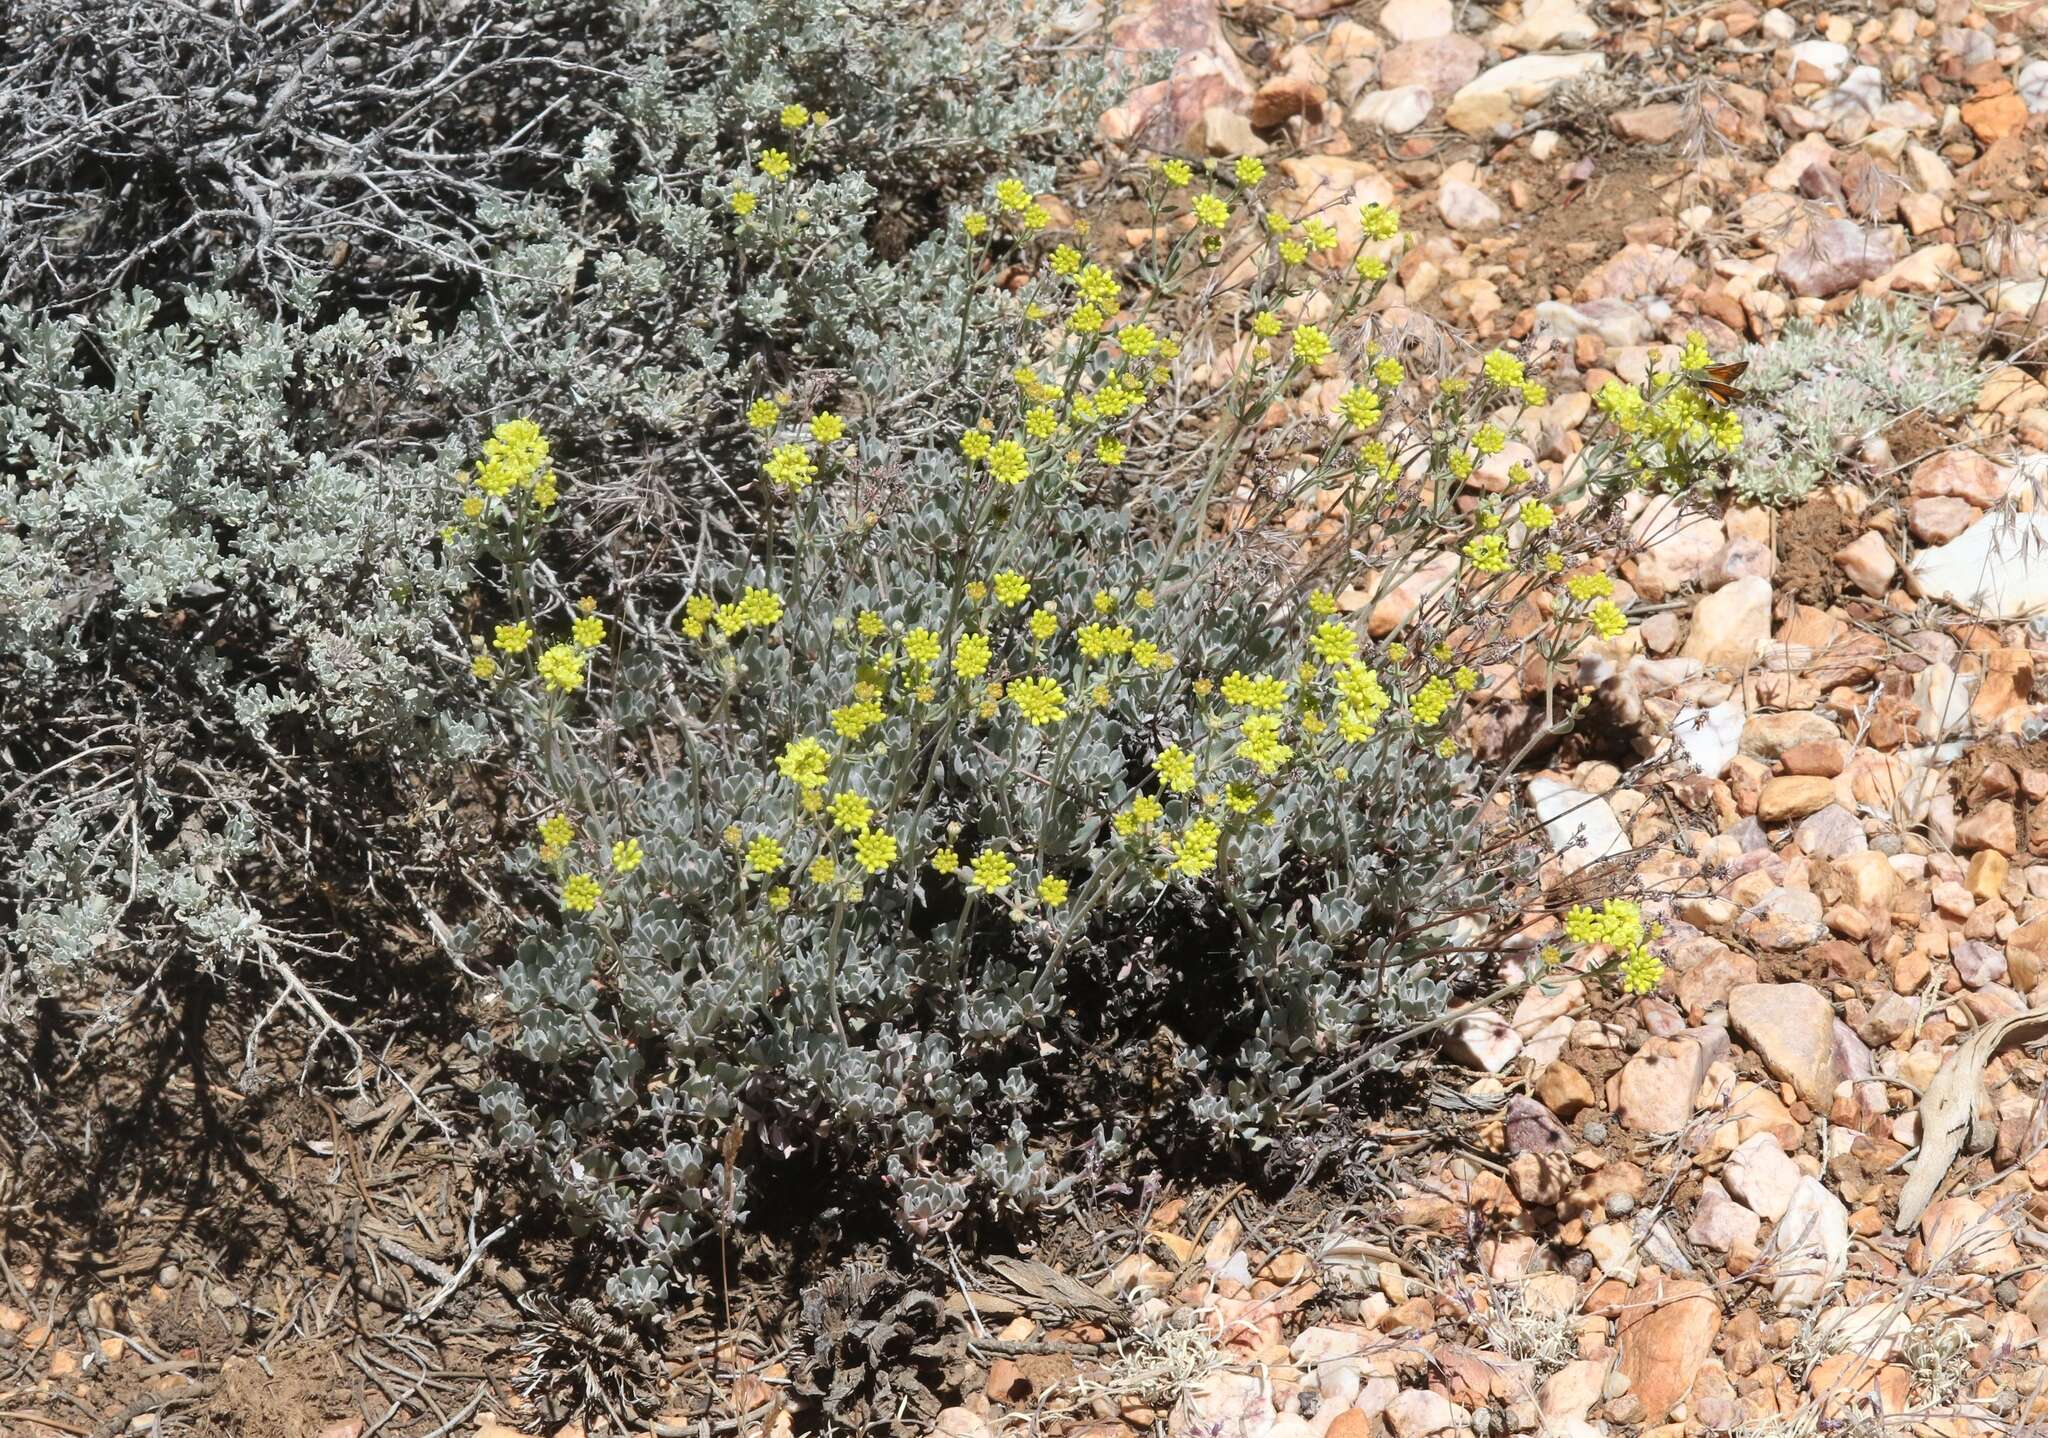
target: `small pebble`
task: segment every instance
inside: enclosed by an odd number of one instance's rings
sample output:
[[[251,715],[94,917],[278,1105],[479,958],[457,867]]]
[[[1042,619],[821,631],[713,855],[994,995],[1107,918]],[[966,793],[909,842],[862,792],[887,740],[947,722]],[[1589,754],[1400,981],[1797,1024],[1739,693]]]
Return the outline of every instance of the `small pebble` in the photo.
[[[1586,1143],[1596,1145],[1604,1143],[1608,1137],[1608,1128],[1605,1122],[1596,1120],[1586,1123],[1583,1132]]]

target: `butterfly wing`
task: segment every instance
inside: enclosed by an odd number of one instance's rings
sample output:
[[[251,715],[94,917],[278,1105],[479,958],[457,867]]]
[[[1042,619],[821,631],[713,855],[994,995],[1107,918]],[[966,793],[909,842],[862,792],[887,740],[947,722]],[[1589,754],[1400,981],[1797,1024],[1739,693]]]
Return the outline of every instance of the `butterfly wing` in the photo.
[[[1705,367],[1693,379],[1694,386],[1721,406],[1731,406],[1744,394],[1737,384],[1749,366],[1748,361],[1734,361]]]

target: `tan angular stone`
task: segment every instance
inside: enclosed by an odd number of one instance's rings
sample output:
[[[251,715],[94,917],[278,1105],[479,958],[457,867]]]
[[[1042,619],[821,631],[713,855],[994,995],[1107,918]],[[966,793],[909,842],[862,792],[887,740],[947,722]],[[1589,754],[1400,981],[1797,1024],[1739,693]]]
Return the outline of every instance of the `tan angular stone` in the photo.
[[[1269,129],[1297,116],[1315,119],[1328,95],[1323,87],[1301,75],[1281,75],[1265,81],[1253,96],[1249,119],[1255,129]]]
[[[1999,647],[1982,655],[1983,671],[1976,696],[1971,705],[1971,715],[1988,727],[1996,728],[2003,717],[2014,710],[2024,708],[2034,697],[2035,667],[2033,651],[2021,648]]]
[[[2023,1261],[2008,1226],[1983,1205],[1967,1197],[1955,1196],[1934,1203],[1922,1214],[1919,1226],[1925,1261],[1915,1271],[1923,1271],[1945,1260],[1957,1271],[1988,1275],[2008,1273]]]
[[[1459,89],[1444,116],[1451,126],[1467,134],[1484,134],[1499,124],[1517,121],[1524,109],[1541,103],[1551,92],[1571,79],[1606,69],[1605,55],[1594,52],[1570,55],[1528,54],[1492,67]]]
[[[1759,796],[1757,816],[1761,823],[1778,824],[1804,818],[1832,804],[1836,797],[1834,780],[1814,775],[1789,775],[1771,779],[1764,784]]]
[[[1928,193],[1913,193],[1900,197],[1900,212],[1913,236],[1918,237],[1939,229],[1947,222],[1947,204],[1940,195]]]
[[[1881,597],[1889,590],[1898,570],[1897,562],[1883,536],[1874,531],[1868,531],[1831,557],[1861,592],[1873,598]]]
[[[1908,525],[1914,539],[1924,546],[1944,544],[1957,537],[1975,521],[1981,511],[1965,500],[1953,497],[1938,496],[1912,500],[1908,507]]]
[[[1684,122],[1684,109],[1676,102],[1659,102],[1614,112],[1609,118],[1609,123],[1615,134],[1622,139],[1642,144],[1659,145],[1667,143],[1675,137]]]
[[[1516,1196],[1523,1203],[1531,1206],[1548,1208],[1557,1206],[1563,1199],[1574,1177],[1568,1159],[1562,1154],[1523,1153],[1516,1156],[1509,1165],[1509,1179]]]
[[[1729,993],[1739,985],[1757,982],[1760,976],[1757,963],[1751,956],[1724,945],[1680,974],[1675,987],[1675,995],[1690,1021],[1696,1024],[1704,1022],[1709,1010],[1725,1003]]]
[[[1102,116],[1097,129],[1103,138],[1119,144],[1149,131],[1167,143],[1176,144],[1199,126],[1203,112],[1214,105],[1243,106],[1252,95],[1252,86],[1224,33],[1215,5],[1197,0],[1162,0],[1144,7],[1126,7],[1111,29],[1110,44],[1124,53],[1167,51],[1178,52],[1170,77],[1132,91],[1123,102]]]
[[[1851,748],[1845,740],[1828,740],[1797,744],[1785,750],[1780,757],[1781,766],[1787,775],[1814,775],[1832,779],[1845,769]]]
[[[1886,855],[1873,850],[1841,856],[1829,862],[1832,872],[1840,886],[1842,900],[1874,914],[1888,914],[1900,887],[1899,877]]]
[[[1368,634],[1375,639],[1383,638],[1400,628],[1426,600],[1439,592],[1456,578],[1460,562],[1455,554],[1438,553],[1410,572],[1390,591],[1373,606],[1367,624]]]
[[[1944,497],[1960,498],[1981,509],[1991,508],[2003,499],[2012,479],[2012,473],[1972,450],[1949,448],[1917,465],[1909,480],[1909,493],[1913,498]]]
[[[1973,855],[1965,876],[1965,887],[1978,902],[1987,902],[1998,897],[2002,891],[2009,872],[2009,861],[2006,856],[1993,849],[1984,849]]]
[[[1660,1134],[1678,1132],[1691,1120],[1695,1097],[1706,1070],[1706,1055],[1697,1041],[1683,1036],[1650,1038],[1625,1066],[1610,1079],[1609,1106],[1622,1126],[1634,1132]]]
[[[1537,1075],[1533,1088],[1535,1098],[1560,1118],[1568,1122],[1583,1110],[1594,1105],[1596,1096],[1588,1080],[1579,1070],[1560,1059],[1548,1065]]]
[[[1487,57],[1485,47],[1468,35],[1453,34],[1395,44],[1382,56],[1378,69],[1378,84],[1391,90],[1421,85],[1439,99],[1448,98],[1477,76]]]
[[[1755,662],[1760,646],[1769,639],[1772,592],[1770,581],[1757,577],[1742,578],[1702,597],[1695,606],[1692,627],[1681,656],[1696,659],[1708,667],[1742,671]]]
[[[1999,798],[1977,808],[1956,826],[1955,841],[1957,848],[1966,852],[1987,849],[1995,850],[2009,858],[2018,852],[2017,818],[2011,802]]]
[[[1710,1136],[1709,1149],[1724,1156],[1758,1133],[1771,1133],[1789,1150],[1801,1142],[1801,1129],[1773,1088],[1740,1079],[1734,1085],[1723,1111],[1726,1120]]]
[[[1910,1395],[1911,1372],[1899,1365],[1882,1363],[1877,1358],[1856,1352],[1834,1353],[1813,1366],[1806,1384],[1812,1397],[1821,1400],[1824,1410],[1831,1415],[1848,1412],[1867,1413],[1873,1407],[1882,1415],[1898,1415],[1906,1410]]]
[[[1833,1046],[1834,1008],[1825,995],[1803,983],[1744,985],[1732,991],[1729,998],[1730,1028],[1761,1058],[1772,1075],[1790,1084],[1810,1107],[1825,1108],[1831,1099],[1836,1080]]]
[[[1587,1360],[1578,1360],[1567,1365],[1544,1382],[1539,1398],[1539,1411],[1551,1431],[1560,1432],[1574,1431],[1571,1425],[1583,1422],[1593,1405],[1602,1399],[1607,1372],[1605,1364]]]
[[[1710,1354],[1723,1322],[1720,1304],[1706,1285],[1660,1277],[1631,1292],[1617,1321],[1617,1370],[1628,1378],[1628,1392],[1642,1404],[1645,1424],[1660,1424],[1685,1397]]]
[[[1961,108],[1962,120],[1980,140],[1988,145],[2015,133],[2026,124],[2028,113],[2024,100],[2016,93],[2008,89],[2006,93],[1977,99],[1965,103]]]
[[[1769,763],[1778,760],[1785,751],[1798,744],[1840,740],[1841,732],[1835,724],[1823,715],[1810,711],[1788,711],[1769,713],[1752,713],[1746,721],[1739,741],[1740,753]]]
[[[1272,148],[1254,133],[1250,120],[1237,110],[1226,106],[1210,106],[1203,114],[1201,124],[1201,142],[1204,152],[1215,157],[1258,156],[1266,154]]]
[[[2005,941],[2010,982],[2022,994],[2032,991],[2048,974],[2048,915],[2023,924],[2012,932]]]

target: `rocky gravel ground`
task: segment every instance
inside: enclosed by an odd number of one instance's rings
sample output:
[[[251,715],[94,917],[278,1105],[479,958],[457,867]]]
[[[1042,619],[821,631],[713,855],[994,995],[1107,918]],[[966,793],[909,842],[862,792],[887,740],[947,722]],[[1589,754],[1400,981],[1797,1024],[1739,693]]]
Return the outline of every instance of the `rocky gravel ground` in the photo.
[[[936,1424],[950,1438],[1046,1433],[1078,1438],[1424,1438],[1437,1434],[2015,1434],[2048,1427],[2048,1122],[2037,1042],[2048,1037],[2048,676],[2048,395],[2033,348],[2048,281],[2048,5],[1925,0],[1889,8],[1532,0],[1489,8],[1443,0],[1132,0],[1108,13],[1086,0],[1066,12],[1077,38],[1103,25],[1124,50],[1178,49],[1173,72],[1100,120],[1111,146],[1265,155],[1286,209],[1348,215],[1365,199],[1397,205],[1415,237],[1380,308],[1390,327],[1426,318],[1473,345],[1515,338],[1542,355],[1553,398],[1524,425],[1517,454],[1556,475],[1570,460],[1599,385],[1648,372],[1653,348],[1698,330],[1722,354],[1808,321],[1834,326],[1860,298],[1898,297],[1982,371],[1961,412],[1898,415],[1857,435],[1797,505],[1638,506],[1617,589],[1632,627],[1583,658],[1625,752],[1525,777],[1555,853],[1548,882],[1628,882],[1667,929],[1660,991],[1634,1002],[1561,971],[1444,1035],[1427,1143],[1405,1159],[1398,1132],[1360,1142],[1393,1154],[1355,1209],[1254,1206],[1232,1192],[1165,1198],[1110,1261],[1042,1266],[1027,1301],[995,1301],[964,1275],[948,1309],[974,1356],[966,1389]],[[792,1432],[785,1366],[732,1364],[727,1422],[675,1413],[659,1432]],[[124,1355],[115,1336],[97,1352],[58,1352],[45,1385]],[[27,1311],[0,1306],[8,1345],[48,1342]],[[441,1432],[518,1435],[472,1408]],[[1513,674],[1490,676],[1504,707],[1527,701]],[[113,1432],[40,1416],[35,1432]]]
[[[1473,1015],[1445,1038],[1442,1057],[1465,1074],[1441,1119],[1463,1139],[1398,1168],[1378,1232],[1353,1213],[1308,1215],[1279,1232],[1240,1205],[1167,1202],[1094,1290],[1125,1307],[1123,1326],[1039,1313],[990,1322],[986,1387],[940,1419],[941,1432],[1420,1438],[1437,1433],[2019,1433],[2048,1422],[2048,1127],[2036,1041],[2048,1035],[2048,655],[2048,401],[2033,348],[2048,270],[2048,7],[1930,0],[1888,8],[1540,0],[1489,8],[1440,0],[1289,0],[1263,5],[1157,0],[1109,17],[1116,44],[1181,47],[1175,71],[1102,119],[1113,144],[1260,154],[1285,178],[1282,207],[1395,203],[1415,236],[1380,316],[1394,327],[1422,314],[1474,344],[1512,338],[1549,352],[1553,397],[1519,437],[1550,473],[1569,462],[1594,389],[1647,371],[1653,348],[1698,330],[1723,354],[1803,320],[1831,326],[1856,300],[1897,297],[1980,367],[1975,401],[1863,433],[1799,505],[1638,506],[1623,575],[1633,627],[1583,658],[1632,752],[1529,776],[1563,885],[1592,864],[1632,879],[1667,930],[1665,983],[1637,1002],[1555,971],[1499,1013]]]

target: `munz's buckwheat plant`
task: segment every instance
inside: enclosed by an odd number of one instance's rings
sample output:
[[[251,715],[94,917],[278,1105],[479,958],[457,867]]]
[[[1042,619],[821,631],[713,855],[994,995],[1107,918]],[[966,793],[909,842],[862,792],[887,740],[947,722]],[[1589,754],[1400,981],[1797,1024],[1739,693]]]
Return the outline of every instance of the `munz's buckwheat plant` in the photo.
[[[511,1020],[486,1105],[506,1146],[616,1258],[610,1295],[627,1311],[653,1313],[695,1244],[746,1218],[750,1204],[885,1192],[912,1234],[1045,1210],[1169,1118],[1254,1147],[1331,1107],[1333,1082],[1393,1034],[1438,1024],[1512,946],[1645,991],[1659,979],[1653,928],[1627,899],[1545,914],[1496,769],[1482,768],[1458,736],[1471,707],[1627,628],[1609,578],[1588,563],[1627,488],[1684,485],[1740,439],[1736,425],[1687,378],[1708,360],[1695,341],[1667,374],[1599,396],[1603,430],[1554,483],[1510,439],[1544,389],[1505,351],[1456,376],[1418,376],[1374,341],[1373,302],[1403,239],[1390,209],[1293,216],[1266,203],[1259,161],[1216,170],[1169,159],[1127,181],[1153,217],[1131,251],[1096,254],[1065,204],[1008,179],[919,256],[955,318],[927,340],[950,360],[945,384],[904,387],[888,372],[833,376],[811,404],[764,392],[751,405],[758,542],[747,564],[704,569],[668,612],[631,624],[546,577],[539,535],[577,496],[531,422],[505,421],[464,476],[451,542],[489,584],[471,667],[514,737],[532,843],[514,857],[538,905],[499,979]],[[730,222],[786,236],[787,155],[769,150]],[[1272,557],[1264,506],[1314,517],[1293,551]],[[1169,1069],[1116,1091],[1118,1056],[1159,1054]]]

